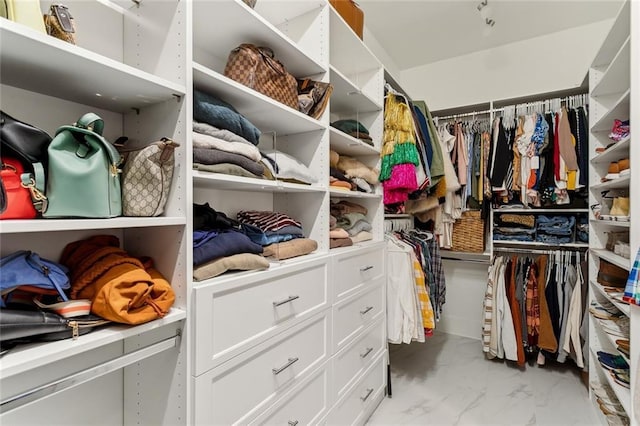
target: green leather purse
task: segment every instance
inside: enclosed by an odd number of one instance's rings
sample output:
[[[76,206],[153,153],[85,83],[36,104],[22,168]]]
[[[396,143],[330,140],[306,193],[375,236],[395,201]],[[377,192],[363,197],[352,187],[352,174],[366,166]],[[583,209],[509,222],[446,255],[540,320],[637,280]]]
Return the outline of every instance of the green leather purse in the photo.
[[[104,122],[99,116],[93,113],[86,113],[73,125],[65,125],[57,129],[56,134],[48,148],[48,167],[46,191],[47,207],[43,214],[45,218],[77,217],[90,218],[108,218],[122,215],[122,205],[120,175],[121,171],[119,167],[121,158],[115,147],[108,141],[102,137]]]

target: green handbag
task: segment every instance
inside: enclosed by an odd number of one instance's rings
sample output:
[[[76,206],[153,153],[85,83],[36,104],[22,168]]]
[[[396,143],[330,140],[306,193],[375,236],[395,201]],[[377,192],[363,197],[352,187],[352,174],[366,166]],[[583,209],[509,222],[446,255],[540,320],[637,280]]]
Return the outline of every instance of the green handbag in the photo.
[[[86,113],[73,126],[65,125],[57,129],[56,134],[48,148],[48,168],[46,189],[47,207],[43,214],[44,218],[78,217],[91,218],[107,218],[120,216],[122,212],[120,173],[119,165],[121,158],[115,147],[101,136],[105,122],[95,113]]]

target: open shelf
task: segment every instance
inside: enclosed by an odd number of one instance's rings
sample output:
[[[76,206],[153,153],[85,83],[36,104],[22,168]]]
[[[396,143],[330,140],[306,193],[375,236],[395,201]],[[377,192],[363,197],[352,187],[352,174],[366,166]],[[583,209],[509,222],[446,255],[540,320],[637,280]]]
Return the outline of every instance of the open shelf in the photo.
[[[279,181],[245,177],[216,173],[198,171],[193,170],[193,179],[195,187],[202,187],[226,190],[257,192],[309,193],[324,193],[327,188],[316,185],[308,185]]]
[[[0,221],[0,234],[38,232],[82,230],[99,229],[113,229],[128,228],[151,227],[174,226],[186,225],[186,217],[161,217],[121,217],[101,219],[84,219],[80,218],[70,219],[44,219],[22,220],[4,220]]]
[[[144,333],[185,319],[187,314],[183,310],[172,308],[170,312],[163,318],[135,326],[119,324],[100,328],[85,335],[79,336],[76,340],[68,339],[44,343],[36,343],[18,346],[10,351],[1,358],[0,365],[0,375],[4,378],[23,373],[35,368],[85,352],[98,349],[111,343]]]
[[[373,155],[380,155],[380,151],[374,147],[333,127],[330,127],[330,144],[332,149],[340,154],[352,156]]]
[[[624,2],[619,11],[611,28],[594,59],[592,63],[592,67],[601,67],[611,63],[618,52],[620,47],[629,36],[631,27],[630,16],[630,6],[629,2]]]
[[[623,92],[629,88],[630,76],[630,37],[628,37],[607,68],[601,79],[593,89],[590,95],[594,98]]]
[[[381,63],[371,51],[355,33],[333,7],[330,7],[330,26],[331,30],[330,45],[330,63],[344,75],[349,76],[372,70],[378,69],[382,67]]]
[[[249,43],[259,46],[266,46],[273,50],[276,58],[284,65],[288,72],[297,77],[310,76],[321,73],[326,72],[326,68],[317,60],[311,57],[292,40],[269,21],[239,0],[232,1],[199,1],[193,2],[193,34],[194,46],[204,52],[220,59],[226,60],[231,50],[243,43]],[[295,17],[288,14],[288,7],[279,8],[282,18],[286,16]],[[315,7],[310,3],[309,10]],[[265,9],[264,14],[270,13]],[[215,17],[224,17],[219,19]]]
[[[604,114],[592,125],[591,130],[593,133],[602,132],[609,132],[612,128],[615,119],[625,120],[629,119],[630,113],[630,106],[629,102],[630,98],[630,89],[628,89],[620,96],[616,98],[611,108]]]
[[[343,190],[338,189],[330,188],[330,196],[337,198],[368,198],[373,199],[382,197],[382,194],[374,193],[366,193],[357,191]]]
[[[333,66],[330,66],[330,79],[331,83],[334,87],[330,100],[332,113],[345,113],[347,114],[379,111],[383,109],[382,105],[361,91],[359,87]]]
[[[588,248],[589,247],[588,243],[568,243],[554,244],[543,242],[537,242],[515,241],[497,240],[493,240],[493,245],[496,246],[512,246],[510,245],[519,246],[546,247],[550,249],[557,247],[584,248]]]
[[[605,260],[618,266],[626,270],[630,270],[630,260],[616,254],[608,250],[604,249],[592,249],[591,252],[600,258]]]
[[[490,263],[491,254],[487,252],[482,253],[478,253],[460,252],[443,249],[441,249],[440,252],[442,259],[457,261],[459,260],[464,261],[483,262]]]
[[[606,227],[625,228],[630,228],[630,221],[623,222],[623,221],[604,220],[592,219],[591,222],[594,225]]]
[[[603,152],[598,155],[594,157],[590,160],[592,164],[596,164],[609,163],[629,156],[630,142],[631,138],[630,135],[625,138],[615,143],[610,147]]]
[[[630,176],[622,177],[591,186],[591,189],[595,191],[601,191],[615,189],[622,189],[629,188],[630,180]]]
[[[264,133],[274,131],[280,135],[301,133],[324,129],[323,123],[308,116],[237,82],[202,65],[194,63],[193,68],[193,79],[195,88],[214,95],[229,103],[248,119]]]
[[[592,346],[591,350],[594,360],[597,365],[596,369],[597,368],[601,369],[602,372],[605,377],[607,382],[613,390],[620,403],[624,409],[629,415],[631,406],[631,401],[630,390],[622,386],[615,382],[609,371],[604,368],[597,360],[598,359],[597,354],[598,349]]]
[[[608,300],[613,304],[623,313],[628,317],[630,316],[630,306],[617,300],[612,297],[606,292],[604,290],[601,285],[599,285],[595,280],[591,280],[592,287],[596,289],[597,292]],[[624,291],[624,289],[621,290]]]
[[[74,102],[121,113],[129,112],[134,108],[140,108],[172,99],[176,96],[184,96],[186,88],[182,86],[83,48],[36,31],[23,25],[4,19],[0,19],[0,51],[2,51],[1,76],[4,84]]]

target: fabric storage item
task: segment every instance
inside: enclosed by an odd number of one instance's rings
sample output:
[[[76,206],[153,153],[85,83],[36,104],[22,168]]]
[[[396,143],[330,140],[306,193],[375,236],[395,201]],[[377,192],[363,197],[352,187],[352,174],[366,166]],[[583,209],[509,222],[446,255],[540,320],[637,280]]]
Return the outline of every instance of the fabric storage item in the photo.
[[[484,221],[481,217],[481,211],[477,210],[462,211],[462,217],[455,222],[453,227],[452,250],[462,252],[476,252],[480,253],[484,252]]]
[[[298,84],[296,78],[287,72],[285,66],[276,59],[273,51],[266,47],[259,47],[248,43],[244,43],[230,52],[224,71],[224,75],[285,105],[298,111]]]
[[[364,17],[364,12],[360,9],[355,1],[351,0],[330,0],[330,3],[357,35],[361,39],[363,39]]]
[[[218,98],[214,95],[194,89],[193,119],[201,123],[205,123],[218,129],[222,129],[227,130],[245,139],[254,145],[258,144],[261,133],[248,119],[241,114],[230,104]],[[194,123],[194,130],[201,131],[196,129]]]

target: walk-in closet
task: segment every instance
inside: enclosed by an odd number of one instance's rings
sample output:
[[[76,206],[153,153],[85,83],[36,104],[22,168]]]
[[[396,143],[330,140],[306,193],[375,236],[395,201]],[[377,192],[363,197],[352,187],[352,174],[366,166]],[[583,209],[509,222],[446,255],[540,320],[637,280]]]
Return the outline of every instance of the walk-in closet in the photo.
[[[640,2],[636,0],[458,0],[68,0],[63,3],[40,0],[3,0],[0,4],[0,419],[2,425],[570,425],[640,425],[640,172],[640,147],[630,129],[640,117]]]

